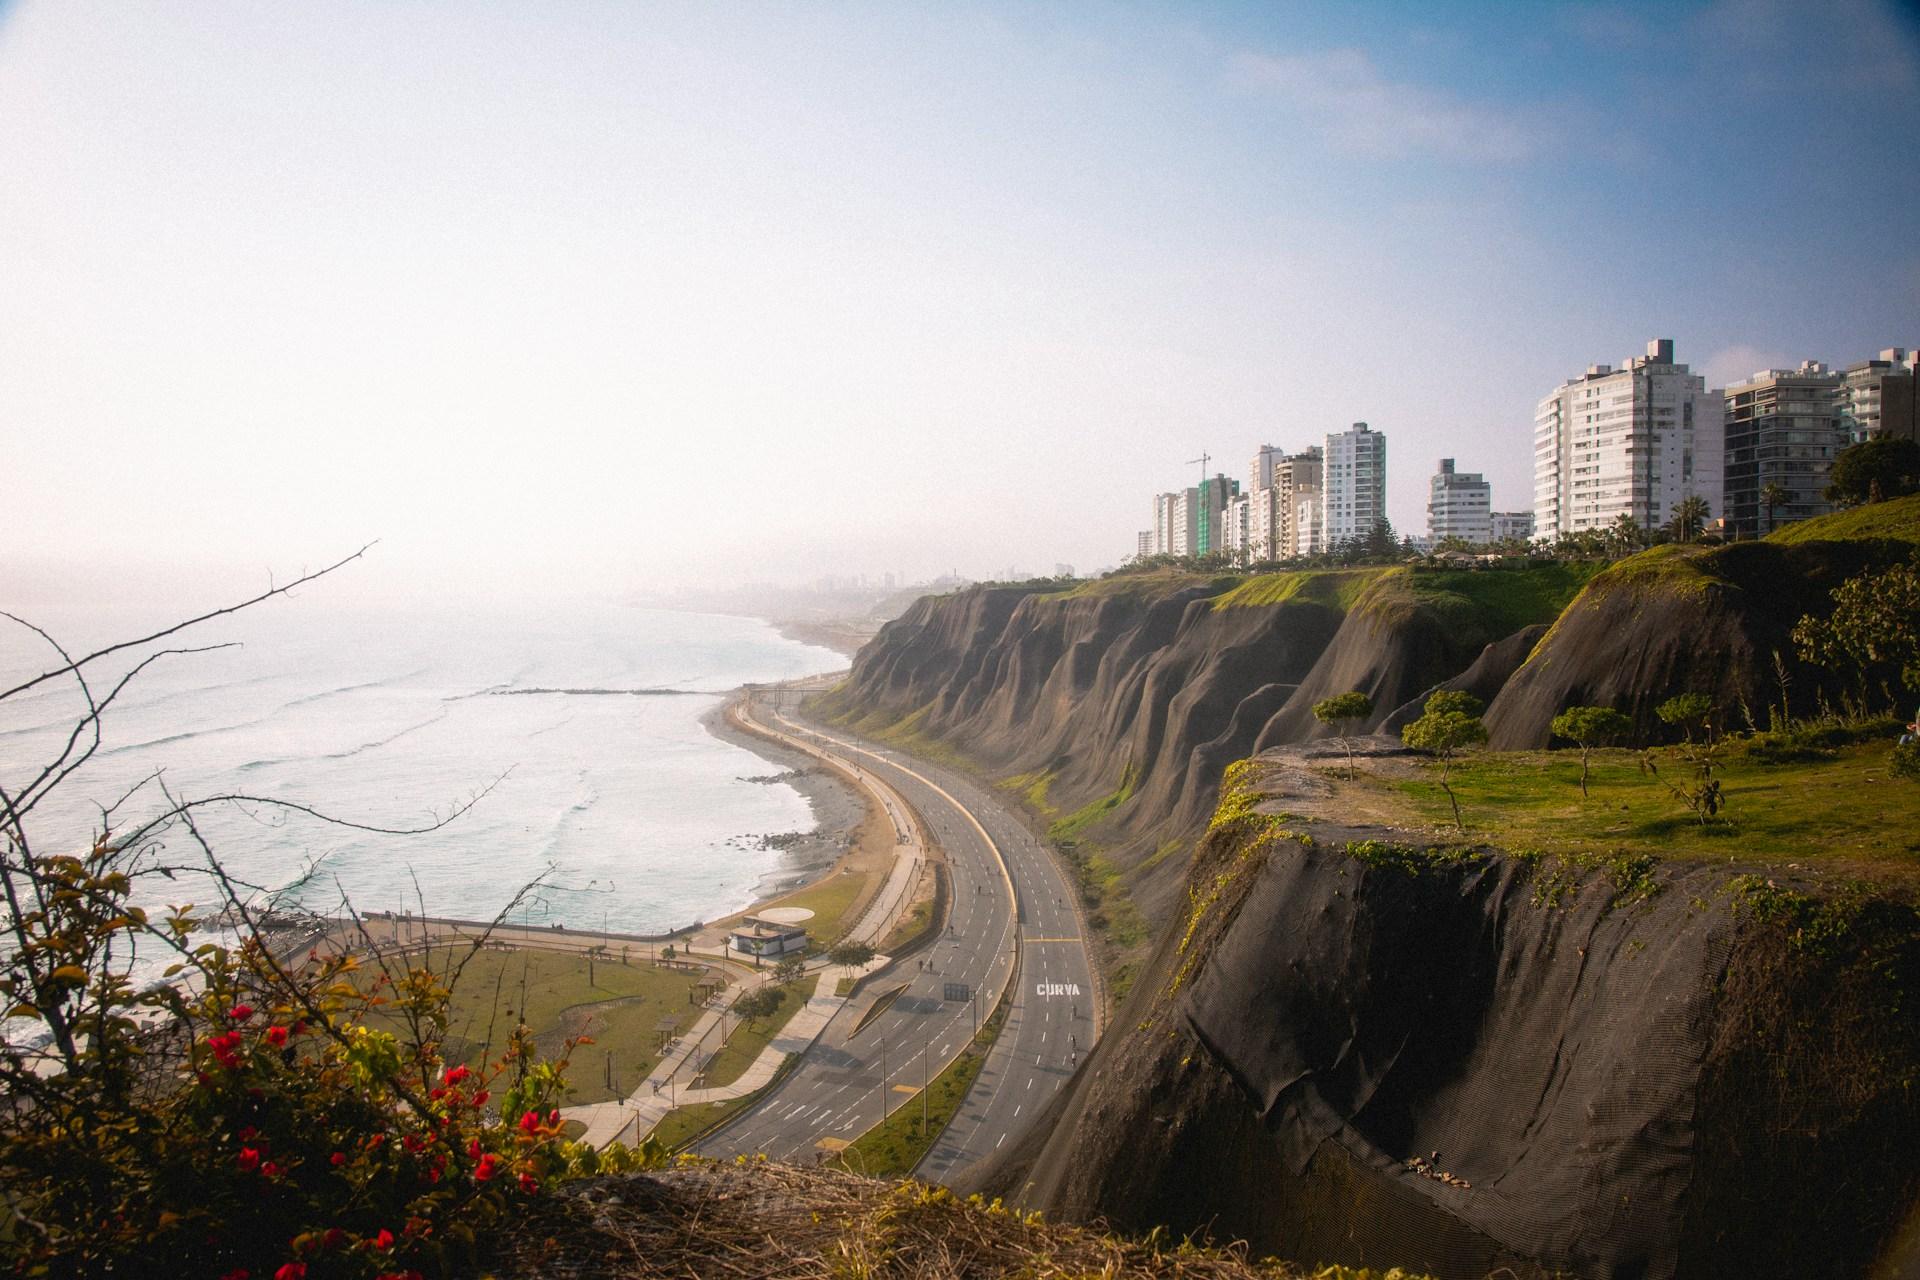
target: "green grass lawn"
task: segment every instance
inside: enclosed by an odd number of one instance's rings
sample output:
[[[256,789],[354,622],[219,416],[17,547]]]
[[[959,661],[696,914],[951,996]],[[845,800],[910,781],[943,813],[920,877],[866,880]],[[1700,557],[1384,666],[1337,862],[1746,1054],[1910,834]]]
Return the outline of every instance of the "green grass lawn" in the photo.
[[[1579,792],[1580,761],[1578,751],[1488,753],[1471,756],[1454,765],[1453,780],[1469,835],[1507,848],[1602,854],[1624,849],[1689,859],[1775,862],[1831,860],[1870,865],[1893,872],[1920,873],[1920,784],[1891,776],[1887,767],[1888,742],[1870,742],[1837,749],[1831,758],[1770,765],[1745,758],[1735,743],[1723,749],[1724,765],[1716,770],[1727,803],[1718,818],[1704,826],[1655,779],[1642,775],[1638,753],[1621,749],[1595,753],[1587,800]],[[1421,761],[1417,779],[1335,780],[1335,786],[1360,788],[1371,816],[1400,825],[1453,829],[1448,801],[1438,784],[1439,764]],[[1684,783],[1690,775],[1676,748],[1656,752],[1662,776]]]
[[[873,875],[855,870],[840,870],[831,874],[824,880],[778,900],[781,907],[796,907],[811,910],[815,914],[804,925],[818,947],[831,947],[857,922],[852,910],[865,894]]]
[[[700,1083],[704,1087],[721,1087],[735,1082],[784,1029],[792,1018],[815,992],[820,978],[816,975],[808,975],[780,987],[787,995],[781,1007],[772,1017],[759,1022],[742,1022],[733,1032],[708,1066]]]
[[[689,1027],[699,1011],[687,999],[701,973],[658,969],[635,957],[625,966],[617,958],[594,962],[590,986],[588,960],[580,954],[529,949],[485,950],[471,957],[454,992],[447,1045],[447,1059],[476,1063],[499,1053],[521,1010],[543,1054],[558,1054],[569,1036],[589,1035],[596,1043],[576,1048],[569,1077],[572,1103],[600,1101],[632,1093],[657,1064],[655,1025],[663,1015],[673,1014]],[[444,947],[431,953],[435,969],[443,970],[454,950]],[[612,1055],[615,1090],[606,1085],[608,1053]]]

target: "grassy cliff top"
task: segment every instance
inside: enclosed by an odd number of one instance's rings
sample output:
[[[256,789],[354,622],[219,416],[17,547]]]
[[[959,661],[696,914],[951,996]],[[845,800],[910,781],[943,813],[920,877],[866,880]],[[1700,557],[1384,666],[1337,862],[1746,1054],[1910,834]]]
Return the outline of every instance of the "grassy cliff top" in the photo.
[[[1197,586],[1222,585],[1239,581],[1237,576],[1230,575],[1225,578],[1172,567],[1165,567],[1137,572],[1115,573],[1103,578],[1086,580],[1066,589],[1043,594],[1039,598],[1049,600],[1094,599],[1140,595],[1163,595]]]
[[[1888,539],[1920,543],[1920,494],[1856,507],[1829,515],[1790,524],[1768,535],[1767,541],[1790,544],[1826,540]]]
[[[1722,748],[1716,773],[1726,806],[1704,825],[1662,784],[1661,778],[1689,785],[1692,772],[1676,747],[1655,750],[1660,778],[1643,773],[1638,752],[1624,748],[1594,751],[1588,797],[1581,795],[1579,751],[1472,752],[1454,763],[1450,776],[1470,838],[1506,848],[1573,854],[1647,853],[1686,860],[1867,867],[1904,879],[1920,877],[1920,784],[1892,776],[1887,765],[1891,738],[1837,747],[1809,758],[1769,764],[1732,742]],[[1455,835],[1437,761],[1383,760],[1350,784],[1341,769],[1325,771],[1334,791],[1331,804],[1348,818],[1444,836]]]

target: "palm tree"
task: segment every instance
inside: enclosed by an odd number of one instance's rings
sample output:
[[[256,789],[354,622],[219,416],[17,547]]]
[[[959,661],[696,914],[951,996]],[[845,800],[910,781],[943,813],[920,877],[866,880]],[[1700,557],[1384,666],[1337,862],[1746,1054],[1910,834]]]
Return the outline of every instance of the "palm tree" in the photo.
[[[1622,554],[1630,553],[1640,545],[1642,538],[1642,532],[1639,524],[1631,514],[1622,511],[1616,518],[1608,533]]]
[[[1777,511],[1791,502],[1791,495],[1783,486],[1773,481],[1762,486],[1760,493],[1760,501],[1767,513],[1767,528],[1770,532],[1777,524]]]
[[[1710,507],[1706,499],[1698,495],[1689,495],[1674,506],[1671,515],[1671,526],[1675,540],[1684,542],[1691,541],[1699,536],[1710,513]]]

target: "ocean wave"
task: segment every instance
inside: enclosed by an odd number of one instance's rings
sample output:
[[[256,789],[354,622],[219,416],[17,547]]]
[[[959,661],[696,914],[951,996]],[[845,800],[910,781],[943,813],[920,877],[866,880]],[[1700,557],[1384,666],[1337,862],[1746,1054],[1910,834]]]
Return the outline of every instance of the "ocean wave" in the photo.
[[[341,695],[405,682],[430,674],[431,668],[423,667],[408,673],[339,687],[309,694],[290,700],[282,705],[283,710],[310,704]]]
[[[338,760],[350,758],[371,750],[376,750],[410,734],[444,720],[448,714],[444,709],[427,719],[405,727],[386,737],[338,752],[328,753],[318,758],[328,760]]]

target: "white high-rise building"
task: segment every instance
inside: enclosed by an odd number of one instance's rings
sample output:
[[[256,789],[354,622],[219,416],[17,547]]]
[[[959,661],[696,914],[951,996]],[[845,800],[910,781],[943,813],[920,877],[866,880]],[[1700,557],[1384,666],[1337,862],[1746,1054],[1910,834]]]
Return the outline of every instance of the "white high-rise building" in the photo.
[[[1621,369],[1596,364],[1540,401],[1535,417],[1535,512],[1538,535],[1550,540],[1564,533],[1607,530],[1623,514],[1646,530],[1665,522],[1681,499],[1696,496],[1706,499],[1711,517],[1723,514],[1723,394],[1707,390],[1704,379],[1675,361],[1672,339],[1658,339],[1648,343],[1646,356],[1630,358]]]
[[[1154,535],[1152,530],[1138,531],[1135,556],[1138,559],[1145,559],[1154,553]]]
[[[1172,495],[1173,500],[1170,514],[1169,553],[1178,556],[1193,556],[1197,554],[1200,504],[1198,490],[1190,487]]]
[[[1453,458],[1440,459],[1438,472],[1431,477],[1427,537],[1436,546],[1445,539],[1454,538],[1473,546],[1483,545],[1493,540],[1491,520],[1491,487],[1481,473],[1457,473]]]
[[[1328,549],[1323,520],[1325,507],[1322,492],[1317,488],[1295,489],[1290,529],[1291,556],[1307,556],[1321,554]]]
[[[1244,493],[1230,498],[1220,515],[1219,543],[1214,549],[1228,553],[1237,565],[1247,563],[1249,550],[1250,516],[1251,498]]]
[[[1150,546],[1152,554],[1161,555],[1175,554],[1175,507],[1179,494],[1169,492],[1156,495],[1153,501],[1153,521]]]
[[[1496,543],[1510,541],[1530,542],[1534,537],[1535,517],[1532,510],[1517,512],[1490,512],[1491,540]]]
[[[1274,469],[1284,456],[1284,450],[1271,445],[1262,445],[1250,463],[1246,492],[1250,493],[1274,487]]]
[[[1384,435],[1371,430],[1366,422],[1358,422],[1348,431],[1326,435],[1321,520],[1326,547],[1368,536],[1385,517],[1386,445]]]

